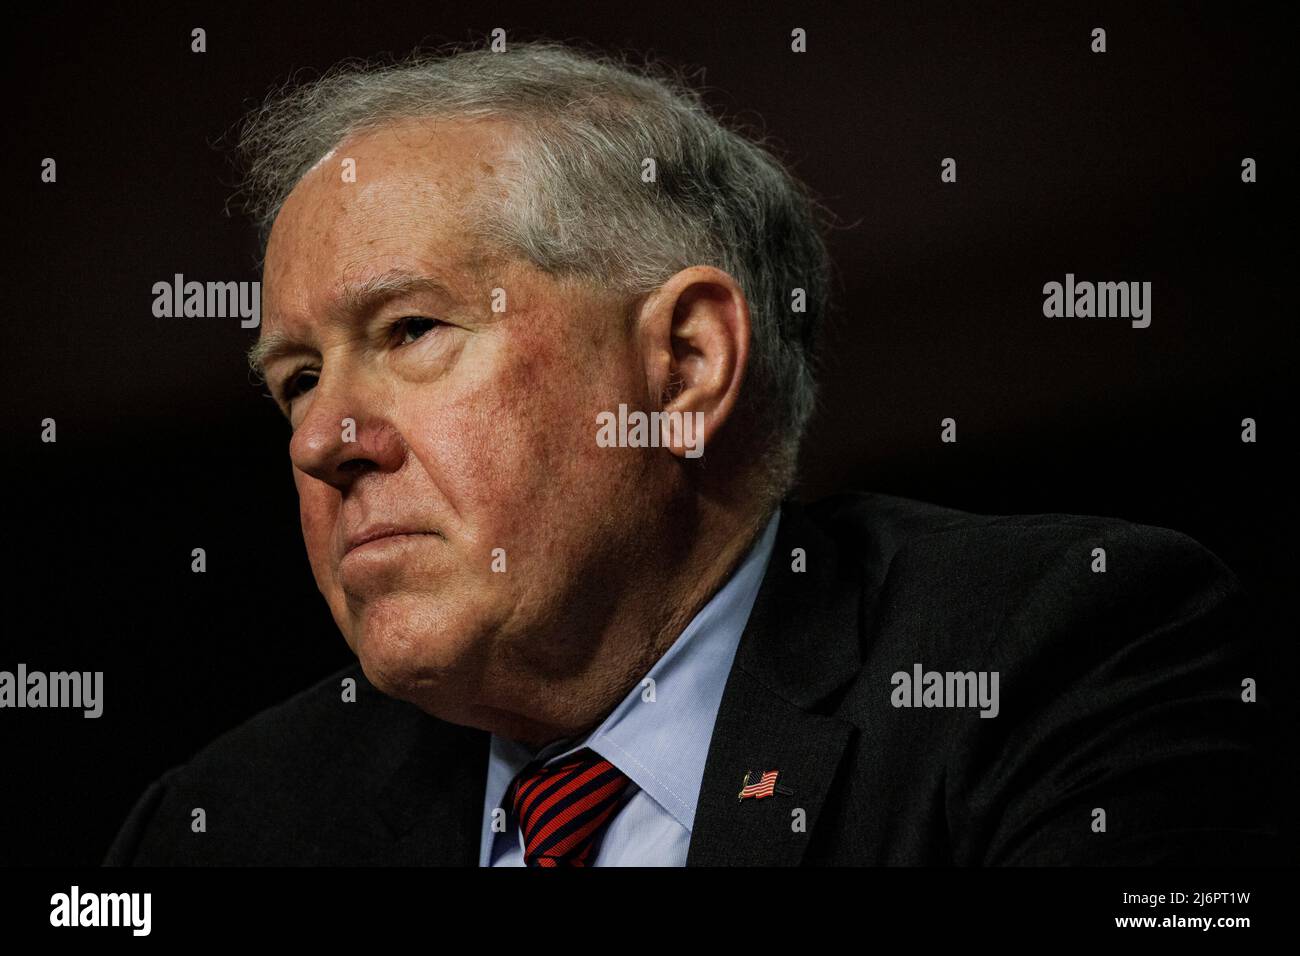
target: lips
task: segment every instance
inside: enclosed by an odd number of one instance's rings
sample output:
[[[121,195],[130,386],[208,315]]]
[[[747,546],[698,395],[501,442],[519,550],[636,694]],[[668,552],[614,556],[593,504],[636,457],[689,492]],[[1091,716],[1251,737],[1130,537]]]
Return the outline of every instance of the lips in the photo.
[[[431,535],[437,533],[414,527],[388,524],[377,524],[361,529],[347,537],[344,548],[344,557],[355,549],[373,541],[396,536],[415,535]]]

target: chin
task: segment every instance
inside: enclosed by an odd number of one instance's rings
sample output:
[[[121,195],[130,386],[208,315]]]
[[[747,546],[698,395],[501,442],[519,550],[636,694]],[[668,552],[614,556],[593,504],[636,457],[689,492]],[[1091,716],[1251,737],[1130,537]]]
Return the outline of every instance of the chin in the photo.
[[[445,619],[411,594],[365,607],[354,619],[353,639],[349,641],[368,680],[382,693],[404,700],[427,699],[429,692],[448,687],[462,688],[469,684],[477,643],[469,630]]]

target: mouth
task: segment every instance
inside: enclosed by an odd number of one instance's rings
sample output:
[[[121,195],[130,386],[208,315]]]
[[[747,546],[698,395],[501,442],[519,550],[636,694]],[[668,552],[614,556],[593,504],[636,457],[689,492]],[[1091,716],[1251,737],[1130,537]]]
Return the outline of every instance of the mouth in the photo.
[[[344,548],[343,557],[359,549],[375,543],[390,540],[396,540],[427,536],[436,536],[439,532],[387,525],[380,525],[364,529],[348,537]]]

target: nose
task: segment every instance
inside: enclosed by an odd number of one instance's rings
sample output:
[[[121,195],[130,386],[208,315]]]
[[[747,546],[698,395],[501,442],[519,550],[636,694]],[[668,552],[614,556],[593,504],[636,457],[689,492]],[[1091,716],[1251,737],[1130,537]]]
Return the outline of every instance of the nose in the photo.
[[[386,417],[374,392],[337,376],[328,383],[323,372],[312,392],[310,406],[294,431],[290,444],[290,459],[297,469],[344,492],[362,475],[373,472],[392,472],[399,469],[406,456],[406,445],[394,423]]]

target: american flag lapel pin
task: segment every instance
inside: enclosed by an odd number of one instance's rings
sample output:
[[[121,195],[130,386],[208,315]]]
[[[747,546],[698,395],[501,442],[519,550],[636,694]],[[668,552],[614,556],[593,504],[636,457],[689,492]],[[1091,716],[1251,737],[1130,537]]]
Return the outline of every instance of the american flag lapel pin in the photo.
[[[758,772],[750,771],[745,773],[742,782],[742,788],[738,794],[739,801],[747,798],[760,799],[770,797],[777,793],[785,795],[792,795],[793,791],[777,783],[779,771],[774,770]]]

